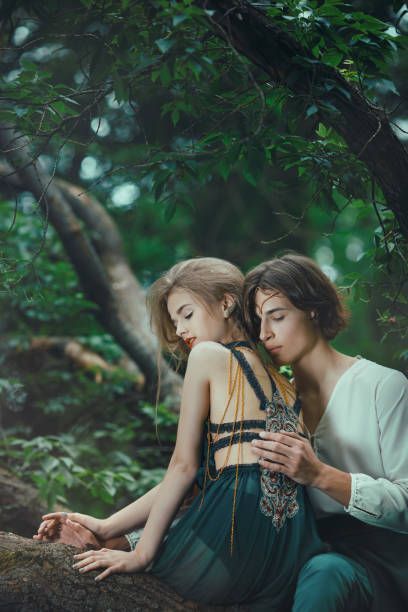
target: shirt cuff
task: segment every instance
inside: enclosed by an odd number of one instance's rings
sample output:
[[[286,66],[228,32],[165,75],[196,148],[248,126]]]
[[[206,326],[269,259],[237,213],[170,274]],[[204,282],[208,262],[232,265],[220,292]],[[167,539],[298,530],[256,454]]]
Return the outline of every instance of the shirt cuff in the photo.
[[[139,529],[126,534],[125,533],[125,538],[126,538],[132,551],[134,550],[141,537],[142,530],[140,529]]]
[[[363,494],[362,490],[364,487],[364,482],[367,477],[363,474],[350,474],[351,478],[351,494],[349,504],[344,510],[351,515],[363,521],[369,518],[374,519],[372,518],[378,519],[381,515],[375,512],[373,507],[366,495]]]

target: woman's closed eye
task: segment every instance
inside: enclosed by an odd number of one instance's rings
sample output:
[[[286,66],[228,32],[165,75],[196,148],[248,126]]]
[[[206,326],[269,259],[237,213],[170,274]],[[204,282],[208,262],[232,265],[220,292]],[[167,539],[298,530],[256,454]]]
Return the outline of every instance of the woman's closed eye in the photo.
[[[186,314],[184,318],[186,319],[190,319],[192,316],[193,312],[188,313],[187,316]]]

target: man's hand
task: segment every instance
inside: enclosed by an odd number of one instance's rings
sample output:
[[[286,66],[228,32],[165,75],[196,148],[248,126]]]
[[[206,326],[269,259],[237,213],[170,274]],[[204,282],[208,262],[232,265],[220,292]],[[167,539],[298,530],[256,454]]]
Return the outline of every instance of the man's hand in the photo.
[[[259,457],[259,464],[270,471],[283,473],[299,484],[313,486],[318,486],[319,481],[324,471],[325,465],[316,456],[310,444],[310,442],[296,433],[286,432],[278,433],[262,432],[262,440],[252,440],[252,452]]]
[[[79,548],[90,547],[98,549],[102,547],[101,541],[96,537],[95,533],[76,520],[71,519],[75,517],[83,520],[83,518],[98,521],[96,519],[75,513],[58,512],[44,515],[44,520],[39,527],[37,534],[33,536],[33,539],[46,542],[56,542],[71,545]]]
[[[318,459],[311,446],[310,442],[296,433],[281,431],[280,433],[262,432],[262,440],[252,440],[252,452],[258,456],[260,465],[270,471],[283,473],[299,484],[316,487],[334,499],[345,507],[349,506],[351,495],[351,475],[324,463]]]

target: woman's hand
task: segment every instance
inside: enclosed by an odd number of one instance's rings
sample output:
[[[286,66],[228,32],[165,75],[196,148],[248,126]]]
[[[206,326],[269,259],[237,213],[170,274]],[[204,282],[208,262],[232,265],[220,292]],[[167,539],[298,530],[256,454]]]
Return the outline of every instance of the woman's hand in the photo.
[[[127,573],[140,572],[146,569],[151,561],[136,550],[131,552],[116,551],[103,548],[104,549],[93,551],[88,551],[80,554],[74,555],[75,563],[72,568],[78,569],[80,573],[84,573],[101,568],[107,568],[96,576],[95,580],[99,581],[114,573]]]

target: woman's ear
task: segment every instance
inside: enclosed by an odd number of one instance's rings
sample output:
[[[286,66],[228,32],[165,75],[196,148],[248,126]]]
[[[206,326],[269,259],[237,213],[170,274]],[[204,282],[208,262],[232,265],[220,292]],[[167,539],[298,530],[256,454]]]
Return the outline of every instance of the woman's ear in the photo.
[[[228,319],[231,315],[235,309],[236,305],[236,302],[233,296],[229,294],[225,294],[223,300],[222,304],[223,314],[224,318]]]

